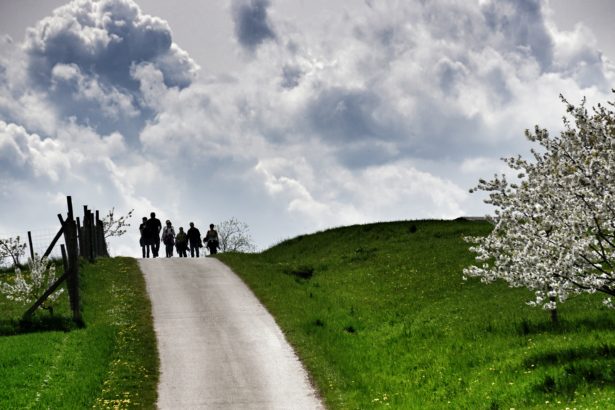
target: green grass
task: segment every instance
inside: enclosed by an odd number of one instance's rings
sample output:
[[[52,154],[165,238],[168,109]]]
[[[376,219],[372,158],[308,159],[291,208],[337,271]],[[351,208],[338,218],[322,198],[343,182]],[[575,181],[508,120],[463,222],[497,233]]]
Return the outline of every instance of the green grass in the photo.
[[[274,316],[307,368],[327,406],[332,409],[361,409],[385,407],[407,409],[566,409],[615,409],[615,313],[602,307],[597,295],[578,297],[560,306],[560,326],[552,326],[548,312],[525,305],[532,295],[525,289],[510,289],[503,283],[485,285],[474,279],[462,280],[462,268],[474,262],[462,235],[485,235],[491,227],[486,222],[415,221],[352,226],[294,238],[259,254],[222,254],[218,256],[239,274]]]
[[[54,313],[56,320],[48,320],[48,312],[38,312],[31,333],[0,337],[0,409],[15,409],[140,408],[155,408],[158,373],[158,361],[149,300],[146,294],[145,283],[135,260],[130,258],[99,259],[95,264],[83,264],[81,270],[83,316],[86,326],[80,329],[68,327],[70,331],[40,331],[43,327],[65,329],[70,315],[66,296],[62,296]],[[2,334],[24,331],[17,321],[26,308],[9,302],[0,296],[0,323]]]

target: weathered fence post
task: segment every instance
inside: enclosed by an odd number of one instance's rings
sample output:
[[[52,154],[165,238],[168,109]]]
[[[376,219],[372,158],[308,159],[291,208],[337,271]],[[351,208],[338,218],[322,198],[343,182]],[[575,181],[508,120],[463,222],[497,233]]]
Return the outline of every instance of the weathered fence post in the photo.
[[[79,254],[77,234],[77,228],[72,209],[72,201],[70,196],[67,197],[68,207],[68,217],[64,224],[64,235],[67,252],[68,267],[67,276],[67,281],[70,303],[73,314],[73,319],[76,324],[83,325],[81,314],[79,288]]]
[[[83,237],[84,247],[82,256],[88,259],[91,263],[92,260],[93,262],[92,249],[91,223],[90,219],[91,215],[89,210],[87,206],[84,206],[83,229]]]
[[[76,217],[77,232],[78,238],[79,255],[82,257],[84,256],[83,253],[84,246],[83,241],[83,231],[81,226],[80,219],[79,217]]]
[[[96,228],[95,212],[90,210],[91,224],[92,248],[92,261],[93,261],[97,258],[98,254],[98,249],[99,249],[97,233]]]
[[[30,255],[32,262],[34,259],[34,252],[32,238],[31,231],[28,231],[28,239],[29,243]]]
[[[97,209],[96,214],[96,233],[98,246],[98,250],[97,252],[98,256],[109,257],[109,255],[105,238],[104,227],[103,221],[100,219],[99,212]]]
[[[68,272],[69,268],[68,260],[66,250],[65,244],[62,244],[60,245],[62,258],[64,273]]]

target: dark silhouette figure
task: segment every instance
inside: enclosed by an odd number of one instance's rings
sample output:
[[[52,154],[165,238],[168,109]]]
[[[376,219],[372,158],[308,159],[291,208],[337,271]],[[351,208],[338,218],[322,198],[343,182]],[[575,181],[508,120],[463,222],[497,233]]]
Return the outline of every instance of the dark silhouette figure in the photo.
[[[217,231],[214,228],[214,224],[210,224],[210,228],[207,232],[205,239],[207,248],[209,249],[211,255],[212,254],[217,254],[217,250],[219,246],[219,240]]]
[[[142,249],[142,258],[149,258],[150,256],[151,235],[149,233],[147,222],[147,217],[143,217],[142,222],[139,227],[140,235],[140,245]]]
[[[162,225],[159,219],[156,218],[154,211],[149,215],[151,216],[149,220],[147,220],[147,228],[150,232],[151,238],[151,242],[153,257],[155,258],[159,256],[160,240],[160,232],[162,228]]]
[[[173,250],[175,242],[175,232],[170,220],[167,220],[164,228],[162,232],[162,241],[165,245],[166,257],[173,257]]]
[[[179,257],[187,257],[188,237],[186,233],[184,232],[183,227],[179,227],[179,231],[176,236],[175,239],[175,244],[178,254]]]
[[[202,241],[200,231],[195,227],[193,222],[190,222],[190,227],[187,232],[187,234],[189,241],[190,251],[191,257],[195,257],[195,253],[197,258],[199,257],[199,248],[202,247]]]

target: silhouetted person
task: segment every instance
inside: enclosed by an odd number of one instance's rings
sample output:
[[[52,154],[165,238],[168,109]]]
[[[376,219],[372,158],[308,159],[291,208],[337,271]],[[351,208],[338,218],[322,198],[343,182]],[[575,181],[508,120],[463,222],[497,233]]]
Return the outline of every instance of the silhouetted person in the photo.
[[[140,245],[142,249],[142,258],[149,258],[150,256],[151,235],[149,233],[147,221],[147,217],[143,217],[142,222],[139,227],[140,235]]]
[[[158,257],[159,253],[160,241],[160,232],[162,228],[162,225],[159,219],[156,218],[154,212],[151,212],[150,217],[147,221],[147,227],[150,232],[152,240],[151,243],[153,256],[154,258]]]
[[[217,254],[217,250],[219,246],[219,240],[217,231],[214,228],[214,224],[210,224],[210,228],[207,232],[205,239],[207,248],[209,249],[211,255],[212,254]]]
[[[175,239],[175,243],[179,258],[180,257],[187,257],[188,238],[187,234],[183,231],[183,227],[179,227],[179,231],[176,236]]]
[[[187,232],[187,234],[189,241],[190,251],[191,257],[195,257],[199,257],[199,248],[202,247],[202,243],[200,231],[195,227],[193,222],[190,222],[190,227]]]
[[[166,252],[166,257],[173,257],[173,250],[175,242],[175,232],[170,220],[166,220],[166,225],[163,229],[162,234],[162,242],[164,243]]]

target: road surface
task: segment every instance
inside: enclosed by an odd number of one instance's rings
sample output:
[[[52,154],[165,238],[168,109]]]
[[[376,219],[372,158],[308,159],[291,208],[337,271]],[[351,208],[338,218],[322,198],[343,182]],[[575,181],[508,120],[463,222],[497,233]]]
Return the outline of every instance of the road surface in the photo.
[[[324,409],[308,380],[307,374],[271,316],[242,281],[225,265],[213,258],[158,258],[154,259],[141,259],[139,263],[146,280],[148,292],[150,296],[161,364],[158,405],[159,409],[278,409],[283,410]]]

